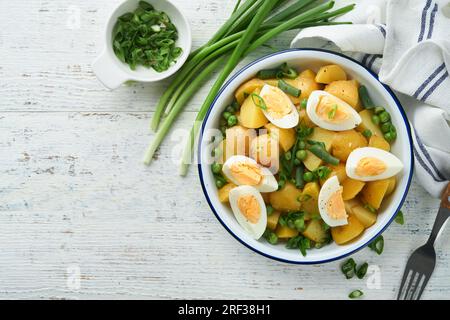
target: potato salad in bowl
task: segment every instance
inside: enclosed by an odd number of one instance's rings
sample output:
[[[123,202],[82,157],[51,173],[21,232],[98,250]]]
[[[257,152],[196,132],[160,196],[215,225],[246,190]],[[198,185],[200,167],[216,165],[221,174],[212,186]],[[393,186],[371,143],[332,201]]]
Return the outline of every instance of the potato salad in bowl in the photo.
[[[204,192],[213,211],[230,233],[250,248],[268,257],[293,263],[320,263],[341,258],[369,244],[390,222],[400,208],[410,183],[412,164],[410,132],[402,110],[394,95],[363,67],[348,58],[324,51],[308,50],[289,50],[266,57],[244,68],[223,87],[205,121],[200,140],[200,176]]]

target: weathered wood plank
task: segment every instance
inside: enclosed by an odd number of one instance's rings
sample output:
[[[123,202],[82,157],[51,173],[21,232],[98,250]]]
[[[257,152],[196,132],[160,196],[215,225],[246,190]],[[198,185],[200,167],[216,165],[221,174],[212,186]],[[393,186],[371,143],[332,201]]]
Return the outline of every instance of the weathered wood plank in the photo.
[[[164,143],[157,161],[149,168],[142,166],[139,161],[149,135],[145,129],[150,115],[145,113],[4,113],[0,114],[0,231],[0,297],[7,298],[278,298],[345,299],[350,290],[362,288],[369,299],[393,298],[408,253],[423,241],[430,228],[438,201],[430,199],[418,185],[414,184],[405,207],[406,226],[392,225],[385,234],[387,250],[380,257],[366,249],[355,255],[356,261],[380,265],[381,271],[381,290],[368,290],[364,281],[346,281],[340,273],[337,262],[319,266],[303,266],[287,265],[258,256],[235,241],[217,222],[204,200],[195,170],[186,178],[178,177],[171,161],[172,143]],[[442,298],[448,295],[449,246],[444,240],[439,246],[440,261],[425,298]],[[80,290],[74,290],[66,283],[73,266],[80,268],[81,277]],[[177,123],[178,127],[187,126],[193,119],[193,113],[187,113]],[[449,237],[446,230],[442,238]]]

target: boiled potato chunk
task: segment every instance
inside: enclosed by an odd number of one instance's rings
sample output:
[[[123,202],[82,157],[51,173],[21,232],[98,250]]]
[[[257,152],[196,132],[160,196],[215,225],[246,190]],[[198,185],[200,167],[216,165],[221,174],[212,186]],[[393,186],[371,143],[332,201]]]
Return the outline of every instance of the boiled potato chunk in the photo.
[[[297,230],[289,228],[290,227],[278,225],[275,231],[275,234],[281,239],[286,239],[294,237],[298,235],[299,233]]]
[[[263,134],[256,137],[251,141],[250,148],[250,156],[254,159],[260,164],[267,167],[271,167],[273,169],[273,173],[277,172],[279,165],[279,144],[277,140],[268,134]]]
[[[319,213],[318,202],[318,198],[320,190],[319,184],[316,182],[308,182],[304,187],[301,198],[302,202],[301,206],[303,211],[304,211],[310,215]]]
[[[394,176],[390,178],[389,179],[388,178],[389,182],[388,188],[386,192],[385,197],[391,194],[394,190],[396,186],[396,177]]]
[[[383,199],[387,192],[390,183],[389,179],[367,182],[361,193],[362,193],[363,200],[374,208],[379,209],[381,205]]]
[[[316,76],[315,81],[319,83],[328,84],[332,83],[333,81],[346,80],[347,80],[347,76],[345,72],[340,66],[336,65],[329,65],[321,67]]]
[[[263,126],[269,122],[265,116],[261,108],[255,105],[251,95],[244,100],[244,101],[241,107],[240,112],[239,119],[244,127],[254,129],[259,128]],[[253,92],[259,94],[260,90],[256,90]]]
[[[348,130],[344,131],[336,132],[332,144],[332,154],[337,158],[345,162],[352,151],[358,148],[367,147],[367,141],[365,137],[361,133],[354,130]]]
[[[225,134],[227,142],[227,148],[233,148],[233,154],[245,155],[248,156],[249,154],[250,143],[256,135],[256,132],[239,125],[236,125],[227,129]]]
[[[316,124],[312,122],[308,115],[307,116],[306,109],[300,109],[299,112],[299,123],[300,125],[312,128],[312,127],[316,127]]]
[[[325,181],[334,176],[337,176],[338,179],[340,184],[342,184],[347,178],[345,164],[343,163],[339,163],[338,165],[334,166],[329,164],[327,165],[331,170],[331,172],[326,179],[321,179],[320,182],[322,186],[325,182]]]
[[[362,119],[361,123],[357,128],[358,131],[362,132],[366,130],[370,130],[372,134],[372,135],[376,135],[382,137],[383,135],[379,126],[373,123],[371,118],[372,118],[373,113],[369,110],[366,109],[358,113]]]
[[[349,178],[348,178],[342,182],[343,192],[342,194],[343,200],[349,200],[355,198],[365,185],[365,182],[360,181]]]
[[[329,152],[331,148],[335,132],[331,131],[317,127],[316,127],[310,137],[307,139],[317,141],[324,143],[327,151]],[[304,161],[304,165],[308,170],[312,171],[318,168],[322,164],[322,160],[313,154],[309,151],[307,151],[307,157]]]
[[[358,105],[359,99],[359,83],[355,80],[340,80],[338,81],[334,81],[326,86],[325,91],[339,98],[347,103],[352,107],[358,111],[362,110],[357,108],[360,106]]]
[[[249,95],[257,90],[261,90],[265,83],[263,80],[257,78],[253,78],[240,86],[235,93],[235,97],[237,101],[241,106],[242,104],[246,98],[247,95]]]
[[[359,205],[352,208],[352,214],[363,224],[365,228],[369,228],[371,226],[376,222],[377,218],[377,214],[370,211],[362,206]]]
[[[303,236],[313,241],[318,243],[322,243],[326,241],[328,236],[327,233],[324,228],[322,221],[314,219],[315,220],[312,220],[307,223],[305,231],[303,232]]]
[[[331,228],[331,233],[332,237],[336,244],[341,245],[347,243],[356,238],[365,230],[364,226],[354,215],[349,215],[348,220],[348,224],[343,226],[335,227]]]
[[[269,123],[265,125],[265,129],[267,129],[268,133],[275,139],[279,141],[279,144],[283,152],[286,152],[292,148],[296,141],[296,133],[295,129],[291,128],[287,129],[279,128],[272,124],[273,123]]]
[[[270,215],[268,215],[267,220],[267,228],[273,231],[274,230],[276,229],[281,212],[277,211],[275,211]]]
[[[302,71],[299,75],[300,78],[304,78],[315,79],[316,75],[317,74],[313,71],[309,69],[305,69],[307,70]]]
[[[302,195],[302,191],[298,189],[291,182],[287,182],[284,187],[280,190],[270,193],[270,203],[274,209],[284,212],[291,211],[299,211],[301,208],[301,202],[297,199]]]
[[[369,146],[372,147],[376,148],[381,149],[388,152],[390,151],[390,144],[382,137],[384,136],[372,135],[369,140]]]
[[[361,203],[359,200],[355,199],[352,199],[344,201],[345,209],[348,215],[353,213],[353,208],[362,204]]]
[[[219,201],[223,203],[228,203],[229,201],[229,194],[232,189],[236,187],[236,185],[232,183],[228,183],[220,189],[219,188],[218,193]]]
[[[308,99],[311,93],[316,90],[321,90],[322,86],[315,81],[314,79],[305,77],[298,76],[295,80],[294,78],[295,87],[301,90],[301,94],[298,100],[295,104],[301,103],[300,102],[304,99]]]

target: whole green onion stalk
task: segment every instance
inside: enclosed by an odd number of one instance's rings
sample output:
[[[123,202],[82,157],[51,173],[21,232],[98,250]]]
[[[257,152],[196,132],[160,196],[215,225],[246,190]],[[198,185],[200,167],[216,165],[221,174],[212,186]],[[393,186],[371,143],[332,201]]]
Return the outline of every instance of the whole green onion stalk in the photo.
[[[194,142],[201,124],[214,98],[227,78],[243,57],[276,36],[285,31],[313,26],[341,24],[346,22],[334,22],[329,20],[353,10],[354,4],[332,11],[328,11],[334,6],[334,0],[320,5],[321,0],[299,0],[288,6],[283,6],[286,0],[247,0],[236,6],[230,17],[211,39],[208,43],[191,53],[189,59],[175,77],[160,99],[151,123],[151,128],[157,132],[144,157],[144,164],[150,164],[155,152],[164,139],[177,116],[201,86],[214,72],[219,70],[223,67],[198,113],[188,139],[188,143],[184,151],[181,172],[182,176],[186,174],[191,158]],[[225,64],[225,57],[229,57]]]

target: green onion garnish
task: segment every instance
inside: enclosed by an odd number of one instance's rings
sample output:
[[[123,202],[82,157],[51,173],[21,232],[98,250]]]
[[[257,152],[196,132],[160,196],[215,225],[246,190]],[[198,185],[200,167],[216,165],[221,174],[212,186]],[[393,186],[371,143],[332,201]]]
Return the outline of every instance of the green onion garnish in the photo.
[[[384,239],[382,235],[378,236],[373,242],[368,245],[369,248],[374,251],[379,255],[381,255],[384,249]]]
[[[336,114],[337,108],[338,110],[338,105],[334,104],[336,105],[333,105],[332,109],[328,112],[328,118],[330,119],[334,119],[334,118]]]
[[[346,279],[351,279],[355,274],[356,270],[356,264],[353,258],[350,258],[344,262],[341,266],[341,270],[344,275],[345,275]]]
[[[113,49],[116,55],[122,62],[127,63],[132,70],[135,70],[137,66],[141,65],[148,68],[152,68],[159,73],[168,70],[175,63],[177,58],[181,55],[182,49],[176,46],[176,42],[178,38],[178,31],[166,13],[155,10],[152,5],[144,1],[140,1],[137,9],[133,12],[129,12],[119,17],[113,29]]]
[[[404,216],[402,211],[400,209],[397,214],[395,218],[395,222],[401,225],[404,225]]]
[[[267,110],[267,106],[265,102],[261,96],[255,93],[253,93],[249,96],[251,96],[252,100],[255,105],[263,110]]]
[[[362,297],[365,294],[360,290],[355,290],[351,292],[348,297],[351,299],[354,299]]]
[[[356,274],[357,278],[362,279],[363,279],[367,272],[368,267],[368,263],[366,262],[364,263],[356,269]]]
[[[294,97],[299,97],[301,94],[301,90],[296,88],[289,84],[285,81],[281,79],[278,82],[278,88],[280,89],[287,94],[288,94]]]

